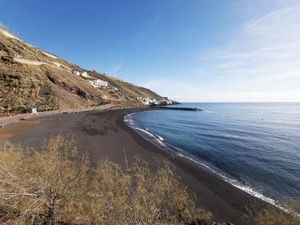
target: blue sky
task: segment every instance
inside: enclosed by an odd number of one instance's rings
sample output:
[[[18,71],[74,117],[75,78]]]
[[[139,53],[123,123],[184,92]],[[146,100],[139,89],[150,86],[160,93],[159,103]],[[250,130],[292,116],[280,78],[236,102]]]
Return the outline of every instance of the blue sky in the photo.
[[[181,101],[206,101],[210,102],[221,101],[300,101],[300,0],[234,0],[230,1],[208,0],[114,0],[107,1],[95,0],[76,1],[68,0],[63,1],[53,0],[44,1],[32,0],[0,0],[1,8],[0,22],[29,43],[53,53],[85,68],[108,73],[127,81],[150,88],[165,96]]]

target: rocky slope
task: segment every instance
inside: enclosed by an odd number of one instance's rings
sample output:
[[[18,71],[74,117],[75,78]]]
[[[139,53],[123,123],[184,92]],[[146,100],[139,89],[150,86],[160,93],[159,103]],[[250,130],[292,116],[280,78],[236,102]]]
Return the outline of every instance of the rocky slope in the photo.
[[[49,110],[82,108],[110,103],[111,104],[129,106],[142,105],[141,98],[148,98],[161,99],[161,96],[149,90],[117,79],[108,75],[86,70],[78,66],[68,62],[54,55],[32,46],[20,39],[5,28],[0,27],[0,111],[26,111],[33,107],[37,107],[40,111]],[[108,82],[108,86],[99,88],[93,86],[88,82],[96,79]],[[87,71],[88,77],[81,76]]]

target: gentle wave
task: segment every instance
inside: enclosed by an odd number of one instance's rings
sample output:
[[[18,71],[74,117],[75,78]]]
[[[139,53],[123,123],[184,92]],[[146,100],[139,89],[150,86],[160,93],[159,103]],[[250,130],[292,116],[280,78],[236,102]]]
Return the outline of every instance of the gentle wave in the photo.
[[[232,178],[228,175],[221,171],[219,171],[211,165],[208,165],[208,163],[203,162],[193,157],[187,153],[182,149],[171,145],[165,142],[165,139],[149,129],[150,128],[145,128],[138,126],[135,122],[132,117],[136,113],[132,113],[124,116],[124,122],[142,136],[148,140],[152,141],[155,143],[160,145],[163,149],[168,150],[172,153],[174,153],[178,156],[185,159],[189,160],[202,168],[208,169],[209,171],[223,179],[224,181],[241,190],[272,205],[273,205],[286,212],[290,212],[294,214],[295,213],[286,208],[281,205],[275,200],[271,198],[264,195],[250,186],[243,184],[237,180]],[[296,214],[296,216],[300,217],[300,214]]]

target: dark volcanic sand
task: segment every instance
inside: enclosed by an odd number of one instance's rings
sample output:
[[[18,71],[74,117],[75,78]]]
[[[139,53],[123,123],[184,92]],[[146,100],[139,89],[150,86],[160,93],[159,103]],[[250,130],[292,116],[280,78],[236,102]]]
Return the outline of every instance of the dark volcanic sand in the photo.
[[[38,125],[32,126],[21,132],[17,132],[10,140],[15,143],[19,143],[23,146],[30,146],[39,147],[45,140],[50,138],[59,134],[63,135],[74,134],[77,142],[79,150],[87,152],[93,162],[105,159],[109,159],[124,166],[125,160],[125,154],[129,163],[137,156],[142,159],[147,161],[151,167],[155,167],[158,158],[169,158],[174,165],[176,170],[176,174],[180,176],[183,182],[196,196],[197,205],[212,212],[216,221],[229,222],[239,225],[251,224],[246,222],[243,214],[247,213],[246,206],[259,208],[269,206],[266,203],[240,190],[225,182],[208,171],[198,167],[189,161],[176,157],[170,155],[164,152],[156,146],[142,138],[124,123],[123,118],[127,114],[138,110],[131,109],[125,109],[123,110],[102,110],[56,115],[42,118],[43,122]],[[11,125],[2,130],[10,129]],[[21,122],[19,126],[23,126]],[[18,126],[18,123],[14,125]]]

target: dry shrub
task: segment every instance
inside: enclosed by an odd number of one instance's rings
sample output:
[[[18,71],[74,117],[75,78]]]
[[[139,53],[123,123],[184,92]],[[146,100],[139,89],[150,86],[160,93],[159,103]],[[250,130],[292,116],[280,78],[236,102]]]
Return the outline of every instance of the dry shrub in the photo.
[[[298,219],[292,215],[288,214],[281,210],[274,208],[276,207],[272,207],[263,210],[259,212],[255,215],[255,221],[257,225],[299,225],[300,223]]]
[[[290,209],[290,210],[296,214],[300,215],[300,202],[299,200],[297,201],[291,201],[286,204],[286,207]]]
[[[119,224],[185,224],[190,223],[196,218],[200,220],[210,220],[211,214],[197,208],[186,189],[178,180],[170,166],[165,162],[155,171],[150,170],[145,162],[138,160],[131,166],[124,170],[117,164],[107,161],[100,162],[97,166],[91,166],[85,156],[80,155],[74,142],[59,136],[49,141],[47,145],[38,151],[26,150],[9,143],[2,144],[0,150],[0,224],[13,225],[38,224]]]

